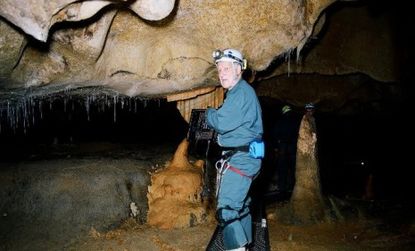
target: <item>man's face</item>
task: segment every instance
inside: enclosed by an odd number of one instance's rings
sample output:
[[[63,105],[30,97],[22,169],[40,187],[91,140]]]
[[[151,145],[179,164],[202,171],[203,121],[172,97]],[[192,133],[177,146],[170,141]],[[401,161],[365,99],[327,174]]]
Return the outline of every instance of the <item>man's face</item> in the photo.
[[[232,88],[239,80],[241,76],[241,70],[240,66],[231,62],[225,61],[221,61],[217,63],[217,67],[220,81],[223,88],[228,89]]]

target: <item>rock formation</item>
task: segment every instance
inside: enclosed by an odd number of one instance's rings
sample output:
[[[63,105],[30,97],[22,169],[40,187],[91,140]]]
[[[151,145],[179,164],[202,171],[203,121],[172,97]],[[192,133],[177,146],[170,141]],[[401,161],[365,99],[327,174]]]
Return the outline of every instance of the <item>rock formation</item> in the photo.
[[[311,113],[307,113],[302,118],[298,135],[296,158],[295,177],[295,186],[289,201],[276,210],[279,221],[292,224],[315,224],[329,219],[327,207],[322,194],[319,169],[317,143],[317,131],[314,117]]]
[[[296,183],[290,201],[291,211],[294,222],[299,222],[305,224],[320,222],[325,219],[325,203],[322,195],[319,169],[317,145],[317,132],[314,117],[310,114],[305,114],[301,122],[297,144],[296,167]]]
[[[204,162],[200,160],[194,163],[190,163],[187,157],[188,142],[185,138],[179,146],[175,153],[172,161],[164,169],[151,175],[151,184],[149,187],[147,196],[148,200],[149,208],[147,220],[148,224],[154,226],[164,229],[180,228],[192,226],[199,224],[205,221],[207,216],[206,207],[203,205],[201,195],[203,182],[202,177]]]
[[[0,19],[0,40],[1,86],[22,87],[41,87],[59,86],[70,88],[100,85],[131,96],[149,96],[170,94],[204,86],[215,86],[217,83],[211,58],[211,52],[216,48],[236,47],[244,52],[252,69],[258,71],[266,69],[275,58],[296,48],[300,51],[307,41],[320,14],[333,0],[233,1],[179,1],[167,0],[154,2],[146,0],[130,1],[83,1],[75,2],[71,0],[37,1],[14,1],[2,0],[0,14],[4,19]]]
[[[211,55],[213,49],[231,47],[239,48],[248,60],[251,74],[250,82],[255,82],[259,95],[264,95],[300,107],[309,102],[316,102],[321,111],[344,109],[346,105],[361,104],[376,106],[379,98],[389,97],[402,101],[402,87],[399,82],[411,82],[413,63],[412,34],[406,31],[413,18],[404,2],[393,5],[386,1],[287,0],[277,1],[192,1],[188,0],[84,1],[59,0],[47,1],[20,1],[0,0],[0,107],[14,92],[22,96],[35,95],[52,95],[58,92],[80,90],[84,87],[99,87],[108,92],[123,95],[150,98],[166,98],[176,102],[184,117],[188,118],[189,111],[198,100],[186,101],[205,90],[219,86]],[[220,103],[222,96],[206,92],[203,100],[211,100],[197,106],[202,108]]]

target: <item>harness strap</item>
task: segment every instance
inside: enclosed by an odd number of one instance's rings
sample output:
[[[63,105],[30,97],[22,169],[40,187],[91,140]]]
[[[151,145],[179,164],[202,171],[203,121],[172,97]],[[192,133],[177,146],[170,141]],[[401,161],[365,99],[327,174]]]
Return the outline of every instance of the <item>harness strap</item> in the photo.
[[[231,147],[221,147],[222,150],[227,151],[234,151],[234,152],[238,151],[245,152],[249,152],[249,145],[243,145],[245,146]]]
[[[245,209],[245,207],[241,209],[238,211],[229,207],[230,206],[227,206],[223,208],[217,208],[215,216],[219,224],[219,226],[224,227],[229,224],[235,221],[243,219],[245,217],[250,214],[249,210],[247,210],[243,213],[241,214],[240,212]],[[223,219],[222,210],[225,210],[223,209],[235,211],[239,214],[235,218],[227,219],[228,220]]]
[[[244,177],[251,179],[253,179],[254,176],[251,176],[247,175],[244,173],[239,169],[232,166],[228,164],[227,164],[226,168]]]

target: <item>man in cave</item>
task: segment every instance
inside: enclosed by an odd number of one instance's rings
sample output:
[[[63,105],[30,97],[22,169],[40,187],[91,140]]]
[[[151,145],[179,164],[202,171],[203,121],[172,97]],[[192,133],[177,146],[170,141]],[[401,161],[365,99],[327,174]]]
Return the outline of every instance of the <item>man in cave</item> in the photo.
[[[254,90],[242,77],[242,73],[246,66],[246,61],[240,52],[234,49],[216,50],[213,56],[217,67],[221,86],[227,90],[226,97],[222,106],[218,109],[208,108],[206,114],[206,120],[209,126],[218,133],[218,144],[224,149],[222,158],[217,164],[218,171],[217,188],[217,219],[223,231],[223,243],[226,250],[245,250],[252,241],[252,221],[249,209],[250,199],[248,193],[254,178],[259,173],[263,154],[263,147],[262,136],[263,132],[262,113],[259,101]],[[251,146],[262,146],[262,155],[252,154]],[[261,148],[254,152],[261,152]]]

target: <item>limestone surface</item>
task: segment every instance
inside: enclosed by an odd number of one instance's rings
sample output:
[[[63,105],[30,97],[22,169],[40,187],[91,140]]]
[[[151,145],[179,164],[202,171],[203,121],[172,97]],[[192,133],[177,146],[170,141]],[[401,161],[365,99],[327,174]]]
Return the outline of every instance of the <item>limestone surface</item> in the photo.
[[[211,0],[207,1],[175,0],[153,1],[146,0],[128,1],[83,1],[63,0],[41,1],[21,1],[1,0],[0,17],[0,46],[1,64],[0,73],[1,87],[21,88],[59,86],[71,88],[100,85],[131,96],[163,96],[204,86],[218,86],[211,54],[214,49],[232,47],[242,50],[249,62],[251,69],[258,71],[266,69],[275,58],[297,49],[300,51],[313,32],[314,26],[323,10],[335,1],[331,0],[249,0],[225,1]],[[10,42],[10,34],[16,37]]]

